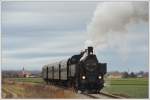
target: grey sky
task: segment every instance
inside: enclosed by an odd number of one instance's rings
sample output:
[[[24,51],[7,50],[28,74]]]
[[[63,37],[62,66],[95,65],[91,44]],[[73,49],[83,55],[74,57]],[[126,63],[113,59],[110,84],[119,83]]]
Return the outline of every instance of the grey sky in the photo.
[[[84,43],[87,39],[87,26],[90,22],[92,18],[98,2],[2,2],[2,69],[21,69],[24,67],[29,70],[41,70],[42,65],[59,60],[67,58],[75,54],[80,52],[80,50],[84,49]],[[121,53],[118,53],[118,49],[117,45],[113,45],[112,47],[108,47],[103,49],[102,50],[103,46],[99,46],[95,51],[100,62],[108,62],[108,71],[114,70],[125,71],[129,70],[134,71],[142,70],[147,71],[148,69],[148,22],[142,22],[138,23],[132,24],[128,28],[128,34],[126,35],[128,39],[128,43],[127,47],[128,53],[128,57],[123,57],[126,55],[121,55]],[[115,39],[113,42],[121,44],[123,39],[116,39],[113,35],[110,39]],[[138,33],[136,34],[129,34],[131,33]]]

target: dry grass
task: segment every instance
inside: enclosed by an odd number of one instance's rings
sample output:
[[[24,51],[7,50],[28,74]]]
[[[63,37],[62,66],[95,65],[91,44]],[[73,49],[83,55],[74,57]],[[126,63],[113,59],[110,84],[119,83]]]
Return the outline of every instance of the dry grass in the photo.
[[[62,89],[63,88],[59,88],[54,86],[39,84],[23,83],[19,82],[19,83],[17,82],[5,80],[5,81],[2,82],[2,93],[5,95],[2,95],[2,98],[75,98],[75,93],[71,91]],[[14,95],[17,95],[17,97],[14,97]]]

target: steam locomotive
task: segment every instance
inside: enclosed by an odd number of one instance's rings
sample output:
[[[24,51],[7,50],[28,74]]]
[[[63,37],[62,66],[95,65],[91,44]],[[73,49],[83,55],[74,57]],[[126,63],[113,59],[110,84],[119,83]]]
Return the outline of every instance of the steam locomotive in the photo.
[[[100,91],[104,86],[104,75],[106,74],[107,68],[107,64],[105,63],[99,63],[97,58],[95,54],[93,52],[93,47],[89,47],[84,51],[77,55],[73,55],[73,56],[66,60],[63,60],[55,63],[44,65],[42,69],[42,77],[45,81],[47,83],[59,85],[63,85],[68,87],[72,87],[77,91],[92,93],[96,93],[100,92]]]

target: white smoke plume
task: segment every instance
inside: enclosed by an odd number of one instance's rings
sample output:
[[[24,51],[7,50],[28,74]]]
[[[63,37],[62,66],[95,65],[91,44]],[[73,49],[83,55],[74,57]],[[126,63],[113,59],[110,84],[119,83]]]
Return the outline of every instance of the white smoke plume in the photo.
[[[148,23],[148,2],[103,2],[98,5],[96,9],[93,17],[90,24],[87,27],[88,35],[89,39],[93,41],[93,45],[95,46],[99,46],[103,47],[112,46],[114,42],[112,42],[112,40],[116,40],[123,36],[123,33],[127,33],[127,26],[131,23],[137,23],[141,21],[147,21]],[[117,37],[114,37],[114,34],[117,34]],[[122,34],[120,34],[121,32]]]
[[[85,43],[85,49],[87,49],[87,47],[92,46],[93,46],[93,42],[90,40],[86,40]]]

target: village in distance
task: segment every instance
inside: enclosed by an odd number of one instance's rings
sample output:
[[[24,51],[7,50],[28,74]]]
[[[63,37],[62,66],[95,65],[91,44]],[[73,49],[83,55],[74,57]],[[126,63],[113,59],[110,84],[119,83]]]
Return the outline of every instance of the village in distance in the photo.
[[[42,72],[38,70],[32,70],[34,71],[30,70],[26,70],[23,66],[23,68],[19,70],[2,70],[2,78],[21,78],[23,77],[28,78],[32,78],[41,77],[42,76]],[[148,78],[148,72],[141,71],[137,72],[131,72],[123,71],[125,72],[114,71],[110,71],[112,72],[108,72],[105,76],[105,78]]]

